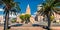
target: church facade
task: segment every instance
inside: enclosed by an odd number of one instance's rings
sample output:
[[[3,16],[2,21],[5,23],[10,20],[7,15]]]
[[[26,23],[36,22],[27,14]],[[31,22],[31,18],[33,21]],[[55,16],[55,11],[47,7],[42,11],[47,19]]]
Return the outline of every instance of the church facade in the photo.
[[[28,3],[26,10],[26,11],[27,12],[20,15],[30,14],[31,16],[31,13],[30,8]],[[34,23],[35,20],[33,16],[30,17],[30,22],[33,23]],[[17,22],[21,23],[21,19],[19,18],[19,14],[17,17]]]

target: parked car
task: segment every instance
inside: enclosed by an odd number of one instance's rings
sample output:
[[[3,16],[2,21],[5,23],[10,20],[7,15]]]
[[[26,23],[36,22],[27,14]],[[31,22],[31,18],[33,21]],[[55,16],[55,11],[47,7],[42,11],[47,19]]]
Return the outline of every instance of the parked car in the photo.
[[[46,22],[36,22],[31,25],[33,26],[47,26],[48,23]]]
[[[36,26],[41,27],[45,29],[48,29],[48,25],[47,22],[36,22],[31,25],[35,27]]]

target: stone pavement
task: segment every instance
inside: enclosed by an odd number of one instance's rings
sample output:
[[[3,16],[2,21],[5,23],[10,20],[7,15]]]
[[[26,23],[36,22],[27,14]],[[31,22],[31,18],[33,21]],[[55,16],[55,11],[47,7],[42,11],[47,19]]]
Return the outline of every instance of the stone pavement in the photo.
[[[3,30],[5,28],[1,27],[0,26],[0,30]]]
[[[9,30],[46,30],[40,27],[11,27],[11,29]],[[51,27],[52,30],[60,30],[60,27]],[[3,27],[0,27],[0,30],[3,30]]]
[[[43,28],[39,27],[13,27],[9,30],[45,30]]]
[[[51,27],[52,30],[60,30],[60,26],[54,26],[56,27]]]
[[[43,28],[39,27],[11,27],[11,29],[9,30],[45,30]],[[3,27],[0,27],[0,30],[3,30]]]

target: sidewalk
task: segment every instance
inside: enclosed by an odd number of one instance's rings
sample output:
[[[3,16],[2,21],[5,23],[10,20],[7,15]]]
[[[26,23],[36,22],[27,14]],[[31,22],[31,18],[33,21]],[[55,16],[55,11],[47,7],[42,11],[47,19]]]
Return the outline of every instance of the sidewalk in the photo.
[[[45,30],[43,28],[39,27],[13,27],[9,30]]]
[[[46,30],[40,27],[12,27],[11,30]],[[60,27],[51,27],[52,30],[60,30]]]
[[[52,30],[60,30],[60,26],[54,26],[56,27],[51,27]]]
[[[40,27],[11,27],[11,29],[9,30],[46,30]],[[60,30],[60,27],[51,27],[52,30]],[[3,27],[0,27],[0,30],[3,30]]]
[[[3,30],[4,28],[5,27],[0,27],[0,30]]]
[[[11,29],[9,30],[43,30],[43,28],[39,27],[11,27]],[[3,27],[0,27],[0,30],[3,30]]]

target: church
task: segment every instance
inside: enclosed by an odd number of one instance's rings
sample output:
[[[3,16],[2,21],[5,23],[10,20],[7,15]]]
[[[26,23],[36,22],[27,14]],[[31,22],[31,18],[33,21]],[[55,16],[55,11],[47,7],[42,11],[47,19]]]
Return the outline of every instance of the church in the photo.
[[[26,13],[22,13],[21,15],[30,14],[31,16],[31,13],[29,4],[28,4],[26,9]],[[33,23],[34,23],[35,20],[33,16],[30,17],[30,22]],[[21,19],[19,18],[19,14],[17,17],[17,22],[21,23]]]

